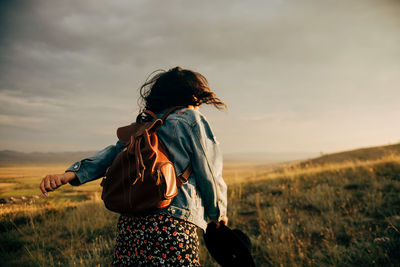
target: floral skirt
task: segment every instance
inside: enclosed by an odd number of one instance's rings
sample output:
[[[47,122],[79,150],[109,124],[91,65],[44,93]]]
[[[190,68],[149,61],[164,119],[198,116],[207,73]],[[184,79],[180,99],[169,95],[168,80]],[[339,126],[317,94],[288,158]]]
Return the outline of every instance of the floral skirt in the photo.
[[[113,260],[111,266],[200,266],[198,252],[199,244],[196,226],[184,220],[173,217],[172,216],[155,214],[141,217],[139,216],[125,215],[121,214],[118,224],[118,230]]]

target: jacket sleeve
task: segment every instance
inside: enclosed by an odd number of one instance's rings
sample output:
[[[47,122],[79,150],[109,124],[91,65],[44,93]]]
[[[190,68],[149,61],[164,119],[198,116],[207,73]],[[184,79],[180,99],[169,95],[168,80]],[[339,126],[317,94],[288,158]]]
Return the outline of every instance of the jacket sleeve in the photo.
[[[222,174],[223,163],[222,156],[218,143],[207,121],[203,118],[186,130],[189,131],[186,136],[190,136],[189,141],[191,149],[191,156],[193,171],[196,178],[196,183],[200,191],[208,220],[217,220],[227,215],[227,186],[223,179]]]
[[[65,172],[75,172],[77,178],[73,179],[69,183],[74,186],[78,186],[90,181],[95,180],[104,176],[107,169],[113,162],[116,157],[123,148],[124,144],[120,141],[117,141],[116,145],[112,145],[108,146],[102,150],[89,157],[76,162],[71,165]]]

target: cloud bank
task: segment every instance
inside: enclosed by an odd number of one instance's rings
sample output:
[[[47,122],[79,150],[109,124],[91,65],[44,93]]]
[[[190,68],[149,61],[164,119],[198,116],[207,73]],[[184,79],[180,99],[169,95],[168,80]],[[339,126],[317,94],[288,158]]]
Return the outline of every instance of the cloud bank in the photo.
[[[252,151],[334,151],[347,148],[399,141],[400,127],[395,122],[399,116],[400,54],[398,48],[400,41],[400,3],[396,1],[351,0],[228,1],[117,1],[95,0],[87,1],[13,0],[0,3],[0,149],[13,149],[22,151],[85,150],[98,149],[116,141],[115,127],[130,123],[138,110],[138,89],[152,71],[179,65],[197,70],[206,76],[219,97],[228,104],[229,114],[219,113],[207,108],[203,110],[214,125],[214,129],[225,152]],[[249,140],[263,140],[262,144]]]

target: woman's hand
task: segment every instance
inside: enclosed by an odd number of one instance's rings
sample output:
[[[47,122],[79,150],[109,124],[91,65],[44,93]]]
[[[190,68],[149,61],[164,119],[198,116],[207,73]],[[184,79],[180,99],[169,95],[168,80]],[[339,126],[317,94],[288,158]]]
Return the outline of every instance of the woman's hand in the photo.
[[[59,174],[54,174],[46,175],[42,180],[40,184],[40,189],[45,196],[48,196],[48,191],[53,191],[59,187],[67,183],[75,178],[76,178],[76,174],[73,172],[65,172],[67,173]]]
[[[226,227],[228,224],[228,217],[221,217],[220,219],[220,223],[223,223]]]
[[[219,222],[225,224],[225,226],[228,226],[228,217],[223,217],[219,219]]]
[[[218,229],[222,223],[223,224],[226,226],[228,225],[228,217],[224,216],[226,217],[221,217],[217,223],[216,221],[216,228]]]

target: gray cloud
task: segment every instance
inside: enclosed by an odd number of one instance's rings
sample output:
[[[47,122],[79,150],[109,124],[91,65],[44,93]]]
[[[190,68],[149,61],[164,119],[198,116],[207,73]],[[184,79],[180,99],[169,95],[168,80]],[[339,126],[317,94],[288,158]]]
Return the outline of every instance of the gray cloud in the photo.
[[[137,109],[137,89],[149,73],[156,69],[182,65],[204,73],[217,93],[230,107],[229,118],[223,128],[215,127],[226,150],[234,150],[237,142],[230,139],[222,129],[233,129],[239,116],[257,118],[250,114],[292,114],[298,123],[292,122],[290,129],[301,127],[314,117],[317,123],[328,120],[338,127],[344,126],[330,113],[351,114],[353,109],[364,110],[366,116],[371,116],[369,110],[383,106],[394,115],[398,114],[396,99],[400,97],[397,87],[400,83],[399,52],[400,2],[396,1],[353,0],[349,1],[319,0],[285,1],[164,1],[85,1],[16,0],[2,2],[0,16],[0,120],[2,141],[0,147],[21,149],[23,145],[30,150],[45,150],[49,147],[67,150],[74,149],[80,145],[91,149],[113,142],[115,127],[131,121]],[[34,132],[13,138],[13,132],[23,128],[30,129]],[[264,137],[271,129],[267,122],[259,130]],[[393,135],[387,134],[381,137],[384,142],[399,132],[399,128],[393,128]],[[279,150],[279,142],[267,141],[266,145]],[[210,113],[210,119],[219,120],[226,115]],[[289,129],[275,124],[278,133]],[[258,149],[255,145],[242,143],[251,150]],[[310,143],[305,134],[299,142]],[[350,146],[350,142],[344,138],[343,147]],[[36,141],[32,144],[25,140],[34,137]],[[319,147],[310,145],[310,149],[320,151]]]

